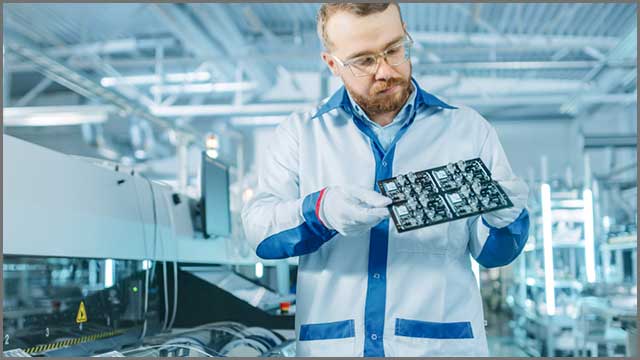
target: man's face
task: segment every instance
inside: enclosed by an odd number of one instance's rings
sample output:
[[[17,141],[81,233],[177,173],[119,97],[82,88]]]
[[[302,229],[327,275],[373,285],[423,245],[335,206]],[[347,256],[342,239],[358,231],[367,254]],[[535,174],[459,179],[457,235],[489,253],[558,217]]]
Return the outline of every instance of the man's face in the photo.
[[[335,76],[339,75],[350,94],[359,105],[370,115],[374,115],[399,111],[406,101],[411,91],[411,63],[408,61],[394,68],[380,58],[376,74],[359,77],[355,76],[350,69],[341,66],[331,55],[332,54],[344,62],[361,55],[378,54],[405,37],[405,29],[396,6],[391,5],[383,12],[360,17],[343,11],[337,13],[330,17],[326,25],[326,33],[332,44],[331,54],[325,52],[321,55]]]

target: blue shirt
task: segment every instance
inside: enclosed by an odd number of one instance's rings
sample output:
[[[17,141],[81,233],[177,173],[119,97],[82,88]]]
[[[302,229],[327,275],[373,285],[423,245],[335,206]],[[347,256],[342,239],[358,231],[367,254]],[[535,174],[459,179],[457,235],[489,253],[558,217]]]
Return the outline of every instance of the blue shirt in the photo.
[[[383,147],[386,152],[397,133],[408,119],[410,119],[415,111],[415,103],[417,91],[416,90],[417,88],[413,82],[412,91],[404,106],[398,113],[390,124],[383,126],[371,120],[363,110],[353,99],[347,90],[348,97],[354,110],[359,117],[365,120],[366,124],[370,127]]]

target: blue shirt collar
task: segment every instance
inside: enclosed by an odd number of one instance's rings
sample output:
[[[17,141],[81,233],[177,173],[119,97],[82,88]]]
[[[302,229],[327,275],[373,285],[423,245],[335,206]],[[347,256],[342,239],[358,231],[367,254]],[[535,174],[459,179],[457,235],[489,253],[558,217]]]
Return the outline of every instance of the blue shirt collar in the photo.
[[[334,93],[327,102],[320,107],[312,119],[320,116],[334,109],[341,108],[349,114],[353,114],[350,98],[344,86],[342,86],[339,90]],[[415,103],[415,109],[419,109],[421,105],[434,106],[449,109],[457,109],[457,108],[446,103],[419,87],[417,82],[412,76],[411,80],[414,85],[416,94]]]

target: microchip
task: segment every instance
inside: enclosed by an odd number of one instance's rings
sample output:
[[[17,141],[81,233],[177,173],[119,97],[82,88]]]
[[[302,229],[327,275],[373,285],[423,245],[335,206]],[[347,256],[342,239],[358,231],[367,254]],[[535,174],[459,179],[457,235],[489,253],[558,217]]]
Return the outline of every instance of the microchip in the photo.
[[[409,214],[409,212],[405,205],[401,205],[396,207],[396,212],[399,216],[403,216]]]
[[[395,182],[389,182],[384,184],[385,188],[388,191],[393,191],[397,189],[397,185],[396,187]]]

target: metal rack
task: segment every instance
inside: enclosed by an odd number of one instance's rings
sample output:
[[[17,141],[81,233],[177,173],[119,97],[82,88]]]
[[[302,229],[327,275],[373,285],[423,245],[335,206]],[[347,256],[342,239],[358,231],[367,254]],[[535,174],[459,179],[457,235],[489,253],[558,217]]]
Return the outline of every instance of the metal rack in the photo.
[[[603,268],[603,281],[607,283],[628,283],[635,284],[637,280],[637,234],[634,228],[627,231],[609,234],[607,242],[600,245],[599,249],[602,258]]]
[[[595,255],[594,250],[592,196],[590,190],[551,191],[549,184],[541,184],[538,205],[533,207],[530,237],[523,254],[518,258],[515,268],[517,281],[511,291],[511,304],[515,315],[513,323],[515,342],[532,356],[575,355],[575,336],[577,313],[576,300],[580,295],[584,284],[595,281]]]

